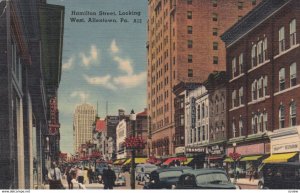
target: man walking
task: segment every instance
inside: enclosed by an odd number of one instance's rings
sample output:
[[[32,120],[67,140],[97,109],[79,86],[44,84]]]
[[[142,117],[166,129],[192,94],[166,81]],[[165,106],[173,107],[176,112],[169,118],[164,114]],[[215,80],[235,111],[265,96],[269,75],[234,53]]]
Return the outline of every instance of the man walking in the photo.
[[[103,175],[104,189],[113,189],[113,188],[116,178],[115,172],[111,169],[111,165],[108,165],[108,169],[103,171]]]
[[[59,168],[57,166],[55,162],[52,162],[51,164],[51,168],[49,169],[48,176],[49,181],[50,189],[62,189],[63,187],[61,180],[61,172]]]

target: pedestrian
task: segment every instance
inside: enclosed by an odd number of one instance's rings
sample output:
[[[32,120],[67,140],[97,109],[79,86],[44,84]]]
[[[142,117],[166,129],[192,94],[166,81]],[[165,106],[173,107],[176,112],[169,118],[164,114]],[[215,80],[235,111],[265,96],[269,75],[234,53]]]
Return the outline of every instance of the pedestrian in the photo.
[[[106,169],[103,171],[103,175],[104,189],[113,189],[114,184],[116,179],[116,175],[114,171],[111,169],[111,165],[108,165],[108,169]]]
[[[84,183],[84,179],[82,167],[78,167],[77,172],[77,179],[78,183],[84,184],[82,183]],[[80,186],[79,187],[80,189]]]
[[[58,168],[56,163],[54,162],[51,163],[51,168],[49,169],[48,176],[50,189],[64,189],[64,188],[61,181],[62,176],[61,173],[60,169]]]
[[[89,180],[89,184],[92,184],[93,172],[92,168],[91,167],[90,165],[87,173],[87,176]]]
[[[65,174],[67,179],[68,184],[68,188],[71,189],[73,189],[73,185],[72,180],[73,179],[72,176],[72,168],[70,167],[69,166],[66,170]]]
[[[253,177],[253,169],[251,169],[249,173],[249,181],[251,181]]]

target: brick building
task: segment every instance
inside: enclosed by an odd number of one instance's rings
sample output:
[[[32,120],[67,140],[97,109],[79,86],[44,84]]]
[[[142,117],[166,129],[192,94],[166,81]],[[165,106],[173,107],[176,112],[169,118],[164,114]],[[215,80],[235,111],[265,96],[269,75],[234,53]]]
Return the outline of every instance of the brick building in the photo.
[[[246,0],[242,1],[234,0],[214,0],[210,1],[204,0],[148,0],[148,40],[147,44],[148,60],[147,87],[148,119],[152,121],[149,124],[150,141],[162,141],[158,144],[163,144],[164,148],[167,148],[167,156],[175,153],[175,147],[173,139],[175,138],[174,115],[174,96],[172,92],[174,86],[181,82],[202,82],[207,79],[209,73],[216,71],[225,70],[225,47],[219,36],[261,1],[255,0]],[[163,152],[158,152],[158,148],[154,147],[151,155],[162,156]]]
[[[222,35],[222,39],[226,42],[227,60],[227,71],[229,79],[227,96],[228,118],[228,131],[229,143],[227,153],[233,152],[232,144],[236,144],[236,151],[243,156],[240,162],[240,167],[243,174],[246,174],[252,166],[256,167],[262,160],[270,154],[283,153],[295,153],[287,155],[289,158],[298,160],[299,144],[300,139],[297,136],[300,130],[299,125],[300,123],[296,116],[300,113],[299,103],[300,99],[300,88],[298,76],[300,71],[299,64],[299,37],[295,37],[299,30],[299,11],[300,2],[296,0],[265,0],[246,16]],[[271,155],[268,160],[275,159]]]

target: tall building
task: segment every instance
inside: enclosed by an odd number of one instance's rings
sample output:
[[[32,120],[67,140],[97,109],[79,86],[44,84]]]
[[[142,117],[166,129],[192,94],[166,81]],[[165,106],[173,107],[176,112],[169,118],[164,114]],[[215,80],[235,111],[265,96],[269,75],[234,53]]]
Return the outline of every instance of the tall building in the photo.
[[[300,112],[299,104],[300,100],[300,82],[298,77],[300,73],[299,62],[300,47],[299,40],[300,24],[300,16],[299,12],[300,4],[299,0],[265,0],[238,23],[221,36],[226,44],[227,54],[227,70],[229,81],[227,91],[227,105],[228,109],[227,113],[228,137],[227,156],[234,151],[242,155],[242,159],[240,159],[240,168],[248,173],[250,166],[257,168],[262,161],[265,163],[272,162],[276,162],[276,156],[285,157],[281,162],[294,161],[299,162],[300,122],[298,117]]]
[[[178,137],[175,135],[174,122],[174,96],[172,92],[173,87],[180,82],[203,82],[211,72],[225,70],[225,46],[219,36],[227,29],[235,23],[258,4],[261,0],[148,0],[148,39],[147,43],[148,59],[147,87],[148,119],[152,121],[149,124],[149,130],[152,140],[158,141],[168,137],[167,144],[168,151],[157,152],[157,148],[153,148],[152,154],[159,156],[174,154],[175,149],[175,141]],[[176,143],[179,146],[184,145],[184,140],[181,140],[181,144]]]
[[[73,126],[74,146],[74,151],[77,152],[79,147],[82,145],[80,144],[85,144],[86,142],[91,140],[92,142],[93,136],[93,124],[95,120],[96,112],[96,110],[92,105],[88,104],[84,104],[77,106],[74,114],[73,121]]]

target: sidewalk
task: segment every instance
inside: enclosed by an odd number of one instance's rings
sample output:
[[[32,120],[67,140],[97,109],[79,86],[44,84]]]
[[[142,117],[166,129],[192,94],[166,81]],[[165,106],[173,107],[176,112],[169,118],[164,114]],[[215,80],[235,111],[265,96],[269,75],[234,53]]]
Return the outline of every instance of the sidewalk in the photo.
[[[249,178],[239,178],[241,179],[237,179],[237,184],[241,184],[248,185],[258,186],[258,184],[259,180],[257,179],[256,179],[249,181]],[[234,183],[234,178],[230,178],[232,183],[233,181]]]

